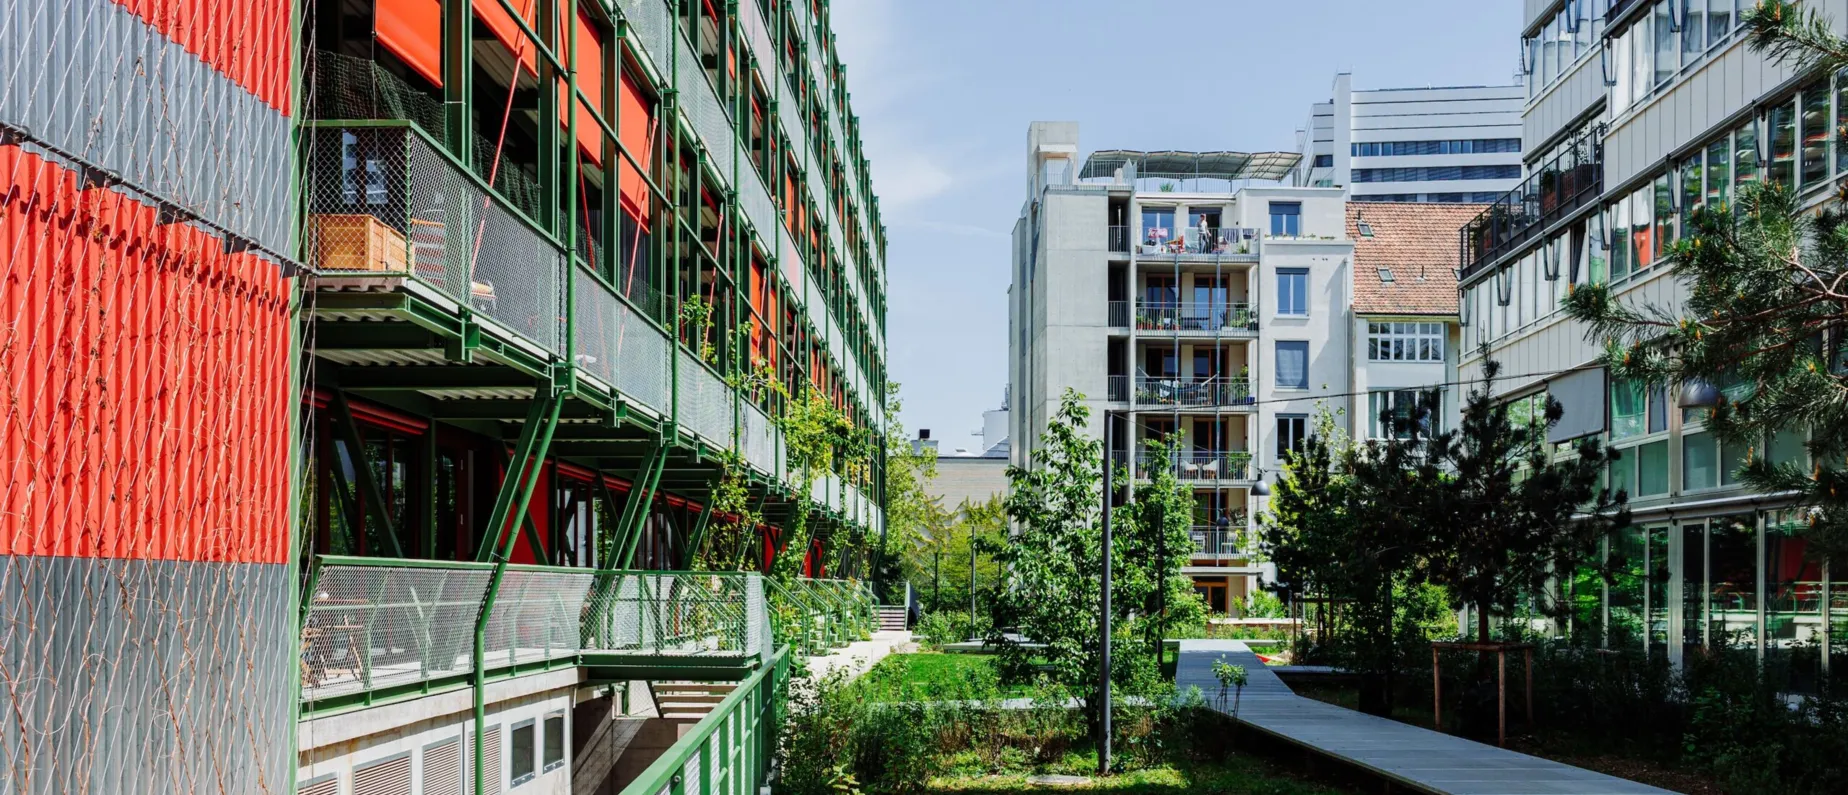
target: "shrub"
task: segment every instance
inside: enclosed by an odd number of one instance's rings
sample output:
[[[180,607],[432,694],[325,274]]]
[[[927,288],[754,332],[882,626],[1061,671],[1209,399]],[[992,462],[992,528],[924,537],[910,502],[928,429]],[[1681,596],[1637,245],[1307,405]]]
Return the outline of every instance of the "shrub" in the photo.
[[[940,649],[946,644],[963,642],[973,638],[979,638],[989,630],[987,616],[978,616],[978,621],[971,621],[968,612],[950,611],[934,611],[924,615],[917,625],[914,636],[929,648]]]

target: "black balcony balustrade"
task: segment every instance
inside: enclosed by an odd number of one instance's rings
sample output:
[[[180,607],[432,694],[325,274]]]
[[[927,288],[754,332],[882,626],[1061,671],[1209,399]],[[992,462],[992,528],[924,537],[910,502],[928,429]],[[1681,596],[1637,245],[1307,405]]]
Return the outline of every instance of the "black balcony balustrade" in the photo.
[[[1597,200],[1602,192],[1602,165],[1604,125],[1600,124],[1586,130],[1573,140],[1559,156],[1540,167],[1518,186],[1496,201],[1460,231],[1461,263],[1464,279],[1508,254],[1518,250],[1553,224],[1578,209]]]
[[[1218,333],[1228,331],[1256,331],[1256,320],[1249,304],[1224,302],[1160,302],[1138,301],[1135,318],[1136,328],[1141,331],[1168,332],[1199,332]]]

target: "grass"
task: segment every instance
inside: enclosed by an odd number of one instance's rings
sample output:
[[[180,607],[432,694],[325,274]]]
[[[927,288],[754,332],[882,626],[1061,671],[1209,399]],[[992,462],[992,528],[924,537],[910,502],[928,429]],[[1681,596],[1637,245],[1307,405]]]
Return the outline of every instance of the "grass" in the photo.
[[[874,700],[954,700],[1001,697],[1021,697],[1029,694],[1031,688],[1025,684],[1001,685],[992,655],[954,654],[920,652],[891,655],[877,663],[857,684]]]
[[[1254,756],[1232,753],[1217,761],[1141,769],[1119,774],[1078,787],[1063,787],[1033,784],[1029,779],[1034,774],[1015,772],[989,776],[977,770],[959,770],[956,774],[932,779],[926,793],[958,793],[969,795],[1074,789],[1098,793],[1119,793],[1123,795],[1179,795],[1183,793],[1218,793],[1226,795],[1337,795],[1348,791],[1294,776]],[[1096,769],[1096,756],[1091,751],[1068,754],[1062,762],[1047,766],[1039,772],[1091,777]]]

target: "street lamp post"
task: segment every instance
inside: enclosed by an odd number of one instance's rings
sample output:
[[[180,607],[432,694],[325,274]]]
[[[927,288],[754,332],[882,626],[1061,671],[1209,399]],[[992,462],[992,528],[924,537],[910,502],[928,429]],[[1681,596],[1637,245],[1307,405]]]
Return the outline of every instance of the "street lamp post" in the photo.
[[[1101,728],[1099,766],[1099,775],[1107,775],[1110,769],[1111,751],[1111,623],[1112,536],[1111,521],[1111,506],[1113,487],[1113,463],[1111,459],[1113,428],[1110,415],[1105,412],[1102,534],[1102,584],[1100,624],[1101,630]]]

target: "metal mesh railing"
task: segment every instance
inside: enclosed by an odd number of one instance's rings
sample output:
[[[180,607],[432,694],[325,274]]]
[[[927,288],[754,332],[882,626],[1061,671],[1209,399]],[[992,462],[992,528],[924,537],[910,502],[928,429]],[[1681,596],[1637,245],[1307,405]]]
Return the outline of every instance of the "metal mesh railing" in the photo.
[[[670,344],[662,331],[620,299],[608,285],[584,269],[575,269],[575,355],[579,366],[632,400],[663,416],[670,414],[668,368]]]
[[[740,451],[746,462],[766,474],[774,475],[778,472],[777,468],[775,428],[767,416],[753,404],[745,403],[740,411],[738,433]]]
[[[743,795],[765,789],[778,743],[777,732],[784,716],[781,708],[790,673],[789,653],[785,652],[766,659],[766,664],[721,701],[709,715],[694,725],[622,791],[622,795],[667,795],[673,792],[709,792],[715,795]]]
[[[683,109],[706,146],[714,167],[728,182],[732,180],[733,171],[735,135],[728,115],[724,110],[699,59],[682,36],[674,36],[675,44],[679,51],[676,69],[678,75],[677,88],[684,103]]]
[[[492,602],[488,602],[494,567],[477,563],[323,557],[314,566],[301,629],[301,697],[310,701],[473,673],[473,630],[485,605],[484,662],[488,669],[570,658],[590,651],[638,655],[768,659],[774,634],[761,576],[749,573],[625,572],[509,565]]]
[[[358,272],[407,276],[549,351],[559,351],[562,311],[564,254],[553,242],[468,175],[419,131],[407,125],[347,127],[328,125],[308,129],[306,205],[310,215],[304,247],[312,266],[324,272],[348,275]]]
[[[301,631],[302,696],[305,701],[472,672],[472,630],[492,573],[485,569],[443,569],[399,567],[323,565],[317,573]]]
[[[679,359],[678,386],[676,397],[678,423],[719,447],[729,447],[732,437],[731,390],[694,356],[682,350],[677,352]]]
[[[675,22],[669,4],[661,0],[616,0],[625,20],[629,25],[634,39],[639,41],[653,63],[659,65],[664,69],[669,62],[671,41],[676,34]]]
[[[788,645],[806,655],[820,654],[855,641],[868,639],[877,626],[876,605],[869,587],[855,581],[828,579],[797,578],[781,583],[768,579],[769,610],[777,646]]]

